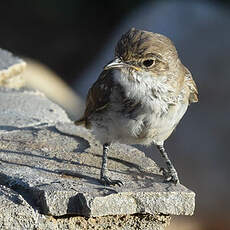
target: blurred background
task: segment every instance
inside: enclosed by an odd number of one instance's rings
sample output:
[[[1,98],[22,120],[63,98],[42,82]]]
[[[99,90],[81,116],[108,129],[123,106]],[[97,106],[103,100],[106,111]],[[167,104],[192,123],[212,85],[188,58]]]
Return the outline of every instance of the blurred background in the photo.
[[[50,98],[64,107],[72,119],[78,118],[83,110],[86,93],[91,84],[96,80],[104,65],[112,59],[114,47],[119,37],[131,27],[148,30],[166,35],[173,41],[177,48],[182,61],[191,71],[199,89],[200,97],[200,102],[191,106],[177,129],[167,142],[166,146],[177,169],[182,183],[196,192],[196,209],[194,217],[176,217],[167,230],[230,230],[230,155],[229,151],[230,123],[230,0],[209,1],[139,0],[94,1],[80,0],[43,0],[35,1],[23,0],[19,1],[8,0],[0,2],[0,47],[8,50],[25,59],[28,65],[24,73],[26,85],[44,91]],[[146,153],[153,152],[152,157],[155,161],[158,154],[155,148],[147,148]]]

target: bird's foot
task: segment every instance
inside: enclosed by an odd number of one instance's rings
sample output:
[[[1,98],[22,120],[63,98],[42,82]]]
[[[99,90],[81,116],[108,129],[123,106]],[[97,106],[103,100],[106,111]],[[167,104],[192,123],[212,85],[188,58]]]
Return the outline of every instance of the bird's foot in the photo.
[[[168,169],[162,168],[161,167],[160,172],[162,172],[164,177],[165,177],[165,180],[163,181],[167,182],[171,182],[175,184],[179,184],[180,182],[179,183],[179,178],[177,173],[175,169]]]
[[[123,182],[119,180],[113,180],[106,176],[101,176],[100,180],[98,181],[103,185],[108,186],[112,185],[113,186],[118,185],[119,187],[124,184],[123,183]]]

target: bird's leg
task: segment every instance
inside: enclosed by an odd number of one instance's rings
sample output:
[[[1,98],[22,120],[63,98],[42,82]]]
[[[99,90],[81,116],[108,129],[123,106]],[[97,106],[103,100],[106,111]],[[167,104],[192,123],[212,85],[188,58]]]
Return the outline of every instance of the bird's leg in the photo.
[[[103,151],[102,162],[100,178],[100,183],[102,183],[102,184],[107,186],[112,185],[116,185],[121,186],[123,183],[119,180],[111,180],[106,174],[108,171],[107,166],[107,162],[108,158],[107,155],[109,148],[110,145],[107,143],[106,142],[103,146]]]
[[[168,182],[172,182],[176,184],[179,183],[179,180],[177,172],[175,168],[169,158],[167,153],[166,153],[165,149],[163,145],[157,145],[157,147],[159,150],[162,156],[165,160],[166,166],[167,164],[167,169],[163,168],[160,169],[160,171],[163,171],[163,175],[165,176],[165,181]]]

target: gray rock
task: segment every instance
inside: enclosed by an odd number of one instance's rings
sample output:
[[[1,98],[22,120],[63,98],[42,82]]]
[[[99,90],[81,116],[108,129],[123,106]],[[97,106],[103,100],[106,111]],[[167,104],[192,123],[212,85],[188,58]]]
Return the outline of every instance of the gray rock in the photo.
[[[18,128],[22,128],[52,124],[59,121],[66,122],[70,121],[65,112],[65,111],[55,104],[50,101],[41,93],[37,91],[28,90],[22,89],[19,91],[5,88],[1,88],[0,93],[0,103],[1,107],[0,114],[1,119],[0,120],[0,132],[10,131],[14,130]]]
[[[162,214],[158,215],[138,214],[140,215],[128,215],[97,217],[86,218],[78,216],[74,217],[55,218],[39,214],[22,196],[18,193],[11,189],[4,186],[0,185],[0,229],[3,230],[30,230],[34,229],[45,230],[56,230],[60,229],[65,230],[70,230],[74,229],[79,230],[86,229],[90,230],[95,228],[97,225],[97,229],[101,229],[101,230],[109,228],[113,230],[120,228],[128,230],[136,229],[155,230],[163,230],[165,226],[169,224],[170,217]]]
[[[109,169],[110,167],[112,177],[118,177],[123,180],[124,186],[120,188],[119,187],[109,188],[103,186],[98,183],[97,178],[99,178],[101,159],[101,147],[93,138],[89,133],[85,135],[86,131],[79,128],[70,123],[61,123],[58,127],[64,128],[78,135],[79,136],[67,136],[59,132],[53,127],[49,127],[38,129],[16,130],[0,135],[0,180],[9,186],[19,188],[33,196],[35,201],[40,208],[42,213],[57,216],[69,214],[75,214],[87,216],[94,216],[117,215],[139,213],[148,213],[152,214],[159,213],[178,215],[192,215],[194,208],[194,193],[190,191],[181,185],[176,186],[163,183],[163,177],[157,173],[159,170],[155,163],[145,156],[144,153],[132,147],[124,145],[114,145],[110,152]]]
[[[31,226],[36,226],[38,215],[30,205],[25,201],[21,195],[14,191],[4,186],[0,185],[0,229],[22,230],[26,229],[30,229]]]
[[[195,193],[180,185],[163,183],[163,177],[159,173],[159,169],[156,164],[141,151],[131,146],[114,144],[109,151],[109,168],[111,177],[121,179],[125,185],[121,187],[104,187],[98,181],[101,163],[102,146],[96,141],[89,131],[82,127],[76,127],[68,118],[65,112],[38,92],[22,90],[0,89],[0,103],[1,107],[0,126],[0,182],[3,193],[0,197],[0,207],[8,206],[7,211],[0,218],[1,229],[92,229],[96,226],[100,229],[112,228],[117,230],[121,225],[123,229],[151,229],[162,230],[169,221],[169,215],[192,215],[194,210]],[[16,222],[13,226],[13,218]]]
[[[66,123],[62,121],[69,121],[64,112],[41,95],[29,91],[1,90],[0,95],[5,100],[0,103],[4,111],[1,115],[2,133],[0,137],[0,177],[2,183],[15,189],[19,189],[28,196],[33,197],[33,201],[38,205],[42,213],[55,216],[60,216],[68,214],[74,214],[86,216],[123,215],[125,214],[144,213],[154,214],[159,213],[177,215],[191,215],[194,210],[194,200],[195,194],[181,185],[164,184],[157,165],[140,151],[133,147],[125,145],[115,145],[111,148],[109,166],[112,177],[118,177],[124,181],[124,187],[104,187],[98,183],[100,168],[102,147],[91,135],[86,129],[74,126],[71,122]],[[49,108],[55,110],[50,116]],[[37,122],[28,123],[28,119],[32,122],[35,117]],[[55,128],[52,123],[59,121]],[[8,114],[12,115],[9,121]],[[10,106],[4,107],[4,103]],[[37,126],[43,124],[42,128]]]

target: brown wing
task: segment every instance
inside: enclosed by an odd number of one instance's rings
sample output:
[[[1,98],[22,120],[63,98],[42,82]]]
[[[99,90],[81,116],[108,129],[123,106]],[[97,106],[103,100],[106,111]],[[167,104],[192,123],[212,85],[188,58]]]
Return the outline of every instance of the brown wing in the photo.
[[[185,81],[188,86],[190,90],[189,103],[194,103],[198,102],[198,92],[197,87],[195,83],[189,70],[185,67],[184,66],[185,72]]]
[[[104,110],[108,106],[109,102],[109,98],[113,87],[114,85],[112,76],[113,72],[113,70],[108,69],[110,70],[104,70],[100,75],[96,82],[91,87],[88,92],[86,103],[86,108],[83,117],[75,122],[76,125],[80,125],[82,124],[86,126],[84,127],[90,128],[90,123],[88,119],[88,118],[92,113],[97,112]]]

